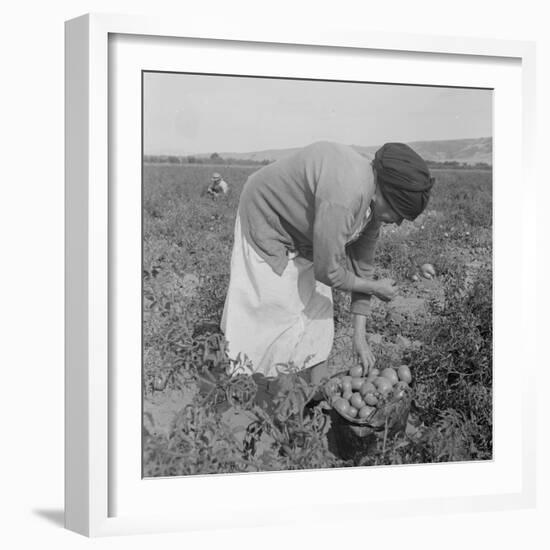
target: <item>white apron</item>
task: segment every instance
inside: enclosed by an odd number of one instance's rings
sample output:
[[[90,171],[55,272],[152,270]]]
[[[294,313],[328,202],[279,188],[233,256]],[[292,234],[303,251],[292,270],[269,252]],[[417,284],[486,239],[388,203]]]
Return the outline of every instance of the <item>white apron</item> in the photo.
[[[288,264],[281,276],[277,275],[270,266],[250,245],[241,231],[240,219],[237,215],[231,263],[230,283],[225,302],[221,326],[228,344],[229,357],[235,360],[239,354],[246,355],[253,367],[245,370],[250,374],[259,372],[266,376],[277,376],[279,363],[287,364],[292,361],[299,369],[310,367],[327,359],[333,344],[334,330],[332,293],[331,288],[315,279],[312,261],[290,253]]]

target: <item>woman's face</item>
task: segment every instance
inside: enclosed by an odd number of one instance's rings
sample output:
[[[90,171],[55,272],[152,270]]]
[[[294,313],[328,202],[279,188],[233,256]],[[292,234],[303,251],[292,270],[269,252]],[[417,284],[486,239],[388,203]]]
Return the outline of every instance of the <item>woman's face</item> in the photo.
[[[404,218],[394,211],[389,204],[384,198],[378,189],[373,198],[373,216],[374,220],[387,224],[393,223],[400,226]]]

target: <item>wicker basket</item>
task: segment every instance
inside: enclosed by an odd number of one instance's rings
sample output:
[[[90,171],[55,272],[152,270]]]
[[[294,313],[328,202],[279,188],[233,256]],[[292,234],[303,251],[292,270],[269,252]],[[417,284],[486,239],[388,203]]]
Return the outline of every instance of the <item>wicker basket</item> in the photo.
[[[329,439],[333,452],[344,459],[355,459],[359,456],[363,456],[375,448],[379,437],[391,437],[397,433],[405,430],[412,402],[412,389],[408,389],[400,399],[390,398],[376,407],[369,417],[363,419],[353,418],[334,409],[330,408],[330,413],[332,425]]]

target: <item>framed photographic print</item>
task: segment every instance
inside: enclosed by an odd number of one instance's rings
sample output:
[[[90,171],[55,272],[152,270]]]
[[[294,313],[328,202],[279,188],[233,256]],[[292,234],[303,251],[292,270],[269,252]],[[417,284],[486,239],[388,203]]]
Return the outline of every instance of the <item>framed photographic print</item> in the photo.
[[[358,519],[368,510],[370,516],[526,507],[534,504],[534,429],[529,421],[534,395],[533,297],[523,269],[536,254],[528,236],[536,221],[526,214],[530,209],[534,106],[534,47],[531,43],[427,36],[306,31],[297,37],[288,29],[219,32],[160,19],[89,14],[66,23],[66,527],[89,536],[293,522]],[[514,372],[519,362],[524,365],[521,392]]]

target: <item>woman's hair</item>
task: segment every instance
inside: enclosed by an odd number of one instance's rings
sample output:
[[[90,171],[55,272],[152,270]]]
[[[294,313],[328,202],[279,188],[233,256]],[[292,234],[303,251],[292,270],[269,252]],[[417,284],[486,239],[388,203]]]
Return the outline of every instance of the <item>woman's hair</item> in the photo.
[[[430,174],[427,164],[414,150],[404,143],[387,143],[378,150],[372,163],[377,175],[377,184],[384,198],[395,212],[407,220],[414,220],[427,206],[431,190],[435,180]]]

